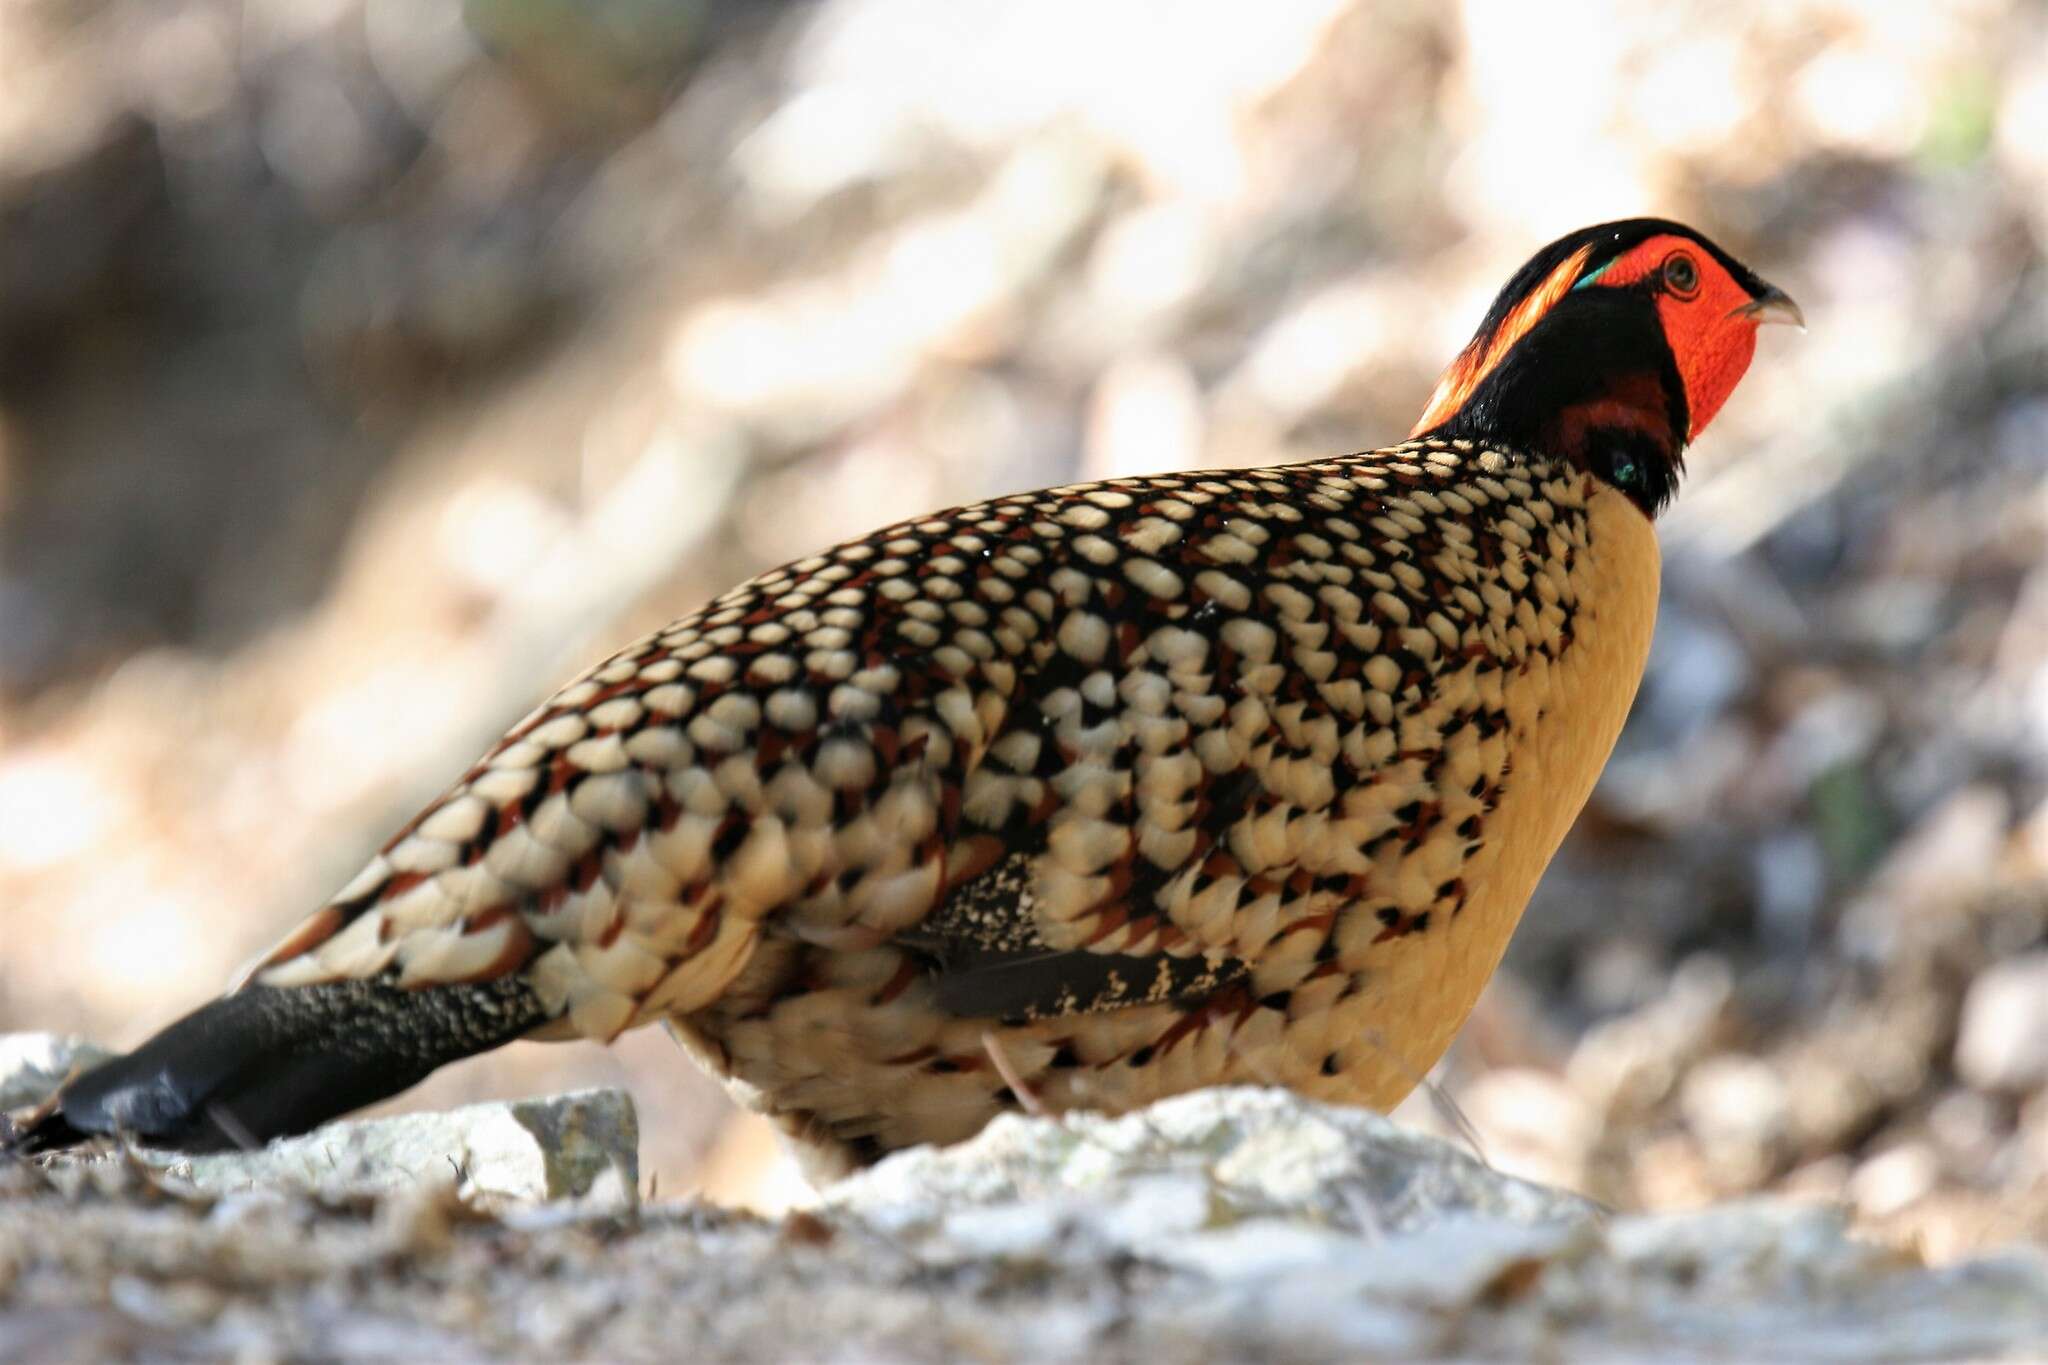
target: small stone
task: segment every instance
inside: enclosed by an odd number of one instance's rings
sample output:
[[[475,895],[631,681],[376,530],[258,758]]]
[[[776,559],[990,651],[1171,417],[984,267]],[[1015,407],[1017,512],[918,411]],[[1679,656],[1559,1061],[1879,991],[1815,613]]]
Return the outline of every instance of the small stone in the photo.
[[[1584,1183],[1587,1162],[1600,1136],[1601,1124],[1582,1096],[1555,1073],[1524,1067],[1501,1067],[1477,1076],[1460,1098],[1460,1104],[1477,1133],[1490,1161],[1523,1177],[1568,1186]]]
[[[1960,788],[1922,818],[1906,837],[1901,838],[1867,880],[1870,890],[1845,909],[1838,933],[1845,950],[1877,962],[1891,961],[1917,922],[1924,925],[1930,914],[1951,911],[1984,888],[2001,859],[2012,821],[2011,803],[2004,793],[1984,783]]]
[[[1777,1195],[1790,1201],[1821,1205],[1840,1204],[1846,1197],[1847,1186],[1854,1168],[1850,1158],[1840,1154],[1833,1154],[1810,1161],[1792,1170],[1773,1187]]]
[[[1217,1280],[1270,1279],[1338,1264],[1357,1250],[1355,1236],[1338,1230],[1275,1219],[1252,1219],[1199,1235],[1158,1239],[1151,1257],[1162,1263],[1193,1270]]]
[[[2001,1105],[1999,1101],[1978,1091],[1956,1088],[1945,1095],[1929,1110],[1927,1121],[1928,1131],[1949,1163],[1957,1169],[1983,1168],[1993,1161],[2008,1133],[2006,1124],[2000,1116]]]
[[[1600,1238],[1592,1224],[1517,1224],[1489,1218],[1458,1216],[1404,1238],[1382,1242],[1367,1256],[1359,1257],[1361,1291],[1375,1298],[1444,1311],[1457,1311],[1471,1306],[1503,1281],[1532,1264],[1541,1267],[1555,1258],[1582,1254],[1597,1245]]]
[[[2033,1168],[2048,1177],[2048,1088],[2044,1088],[2022,1101],[2015,1121],[2015,1140],[2025,1147],[2031,1145],[2038,1155]]]
[[[1795,1043],[1773,1058],[1784,1074],[1788,1103],[1789,1141],[1796,1150],[1811,1152],[1837,1150],[1854,1141],[1856,1134],[1870,1130],[1886,1098],[1878,1093],[1868,1069],[1857,1066],[1872,1029],[1851,1023],[1816,1038]]]
[[[1927,1143],[1910,1142],[1862,1162],[1848,1182],[1848,1194],[1861,1213],[1870,1217],[1881,1218],[1904,1210],[1933,1189],[1940,1176],[1940,1160]]]
[[[1718,1182],[1731,1189],[1749,1189],[1763,1182],[1773,1172],[1788,1131],[1790,1110],[1786,1087],[1776,1070],[1768,1063],[1749,1055],[1726,1053],[1702,1060],[1687,1076],[1680,1093],[1680,1108]]]
[[[1682,1133],[1672,1133],[1647,1140],[1636,1155],[1633,1173],[1633,1202],[1644,1209],[1655,1210],[1692,1208],[1709,1202],[1714,1194],[1707,1164],[1693,1139]]]
[[[1724,960],[1700,953],[1681,964],[1660,996],[1637,1010],[1597,1024],[1584,1034],[1566,1065],[1566,1078],[1572,1090],[1587,1097],[1597,1111],[1609,1115],[1635,1113],[1650,1109],[1662,1100],[1676,1079],[1678,1069],[1711,1046],[1726,1017],[1733,992],[1733,976]]]
[[[1015,1260],[1047,1257],[1055,1249],[1063,1230],[1063,1219],[1058,1208],[1031,1204],[1002,1207],[976,1207],[958,1210],[946,1219],[941,1232],[959,1260]]]
[[[638,1117],[625,1091],[604,1089],[526,1100],[474,1105],[453,1110],[333,1123],[302,1137],[277,1140],[256,1151],[185,1156],[152,1152],[152,1159],[167,1163],[166,1174],[185,1179],[202,1191],[221,1194],[275,1186],[325,1193],[372,1193],[451,1185],[460,1193],[518,1204],[599,1197],[614,1203],[631,1203],[637,1192]]]
[[[1117,1117],[1075,1112],[1053,1123],[1004,1114],[967,1142],[943,1149],[920,1148],[897,1154],[825,1192],[825,1206],[854,1212],[895,1233],[940,1225],[964,1206],[1028,1198],[1071,1199],[1083,1226],[1108,1244],[1127,1245],[1135,1224],[1158,1228],[1171,1206],[1174,1227],[1204,1227],[1214,1223],[1213,1201],[1244,1218],[1273,1209],[1312,1210],[1331,1223],[1380,1232],[1404,1232],[1456,1213],[1483,1214],[1526,1223],[1588,1220],[1594,1206],[1574,1195],[1501,1175],[1448,1144],[1414,1133],[1369,1110],[1309,1104],[1284,1092],[1245,1088],[1201,1091],[1165,1100],[1142,1113]],[[1149,1199],[1144,1219],[1128,1217],[1131,1199]]]
[[[2048,952],[2038,951],[1989,967],[1973,980],[1964,1002],[1955,1053],[1957,1071],[1978,1089],[2015,1092],[2027,1091],[2048,1083]]]
[[[0,1112],[24,1109],[40,1104],[74,1073],[88,1070],[112,1058],[115,1054],[75,1036],[46,1033],[0,1034]]]

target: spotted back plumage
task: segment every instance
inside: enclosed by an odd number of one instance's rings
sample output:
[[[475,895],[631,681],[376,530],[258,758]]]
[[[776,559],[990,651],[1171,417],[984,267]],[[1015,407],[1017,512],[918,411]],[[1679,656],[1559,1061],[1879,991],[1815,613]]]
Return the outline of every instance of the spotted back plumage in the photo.
[[[1640,670],[1655,593],[1655,543],[1641,514],[1584,471],[1463,441],[1424,440],[1364,455],[1276,468],[1115,480],[1008,497],[901,524],[760,576],[591,670],[529,716],[258,971],[269,986],[383,976],[407,987],[524,976],[553,1022],[544,1033],[604,1037],[661,1017],[759,1106],[859,1154],[970,1131],[1012,1096],[988,1049],[1054,1101],[1117,1106],[1220,1079],[1275,1080],[1375,1103],[1399,1097],[1449,1040],[1612,743]],[[1595,578],[1634,583],[1601,601],[1616,684],[1579,676]],[[1536,720],[1552,710],[1577,734],[1570,771],[1524,744]]]

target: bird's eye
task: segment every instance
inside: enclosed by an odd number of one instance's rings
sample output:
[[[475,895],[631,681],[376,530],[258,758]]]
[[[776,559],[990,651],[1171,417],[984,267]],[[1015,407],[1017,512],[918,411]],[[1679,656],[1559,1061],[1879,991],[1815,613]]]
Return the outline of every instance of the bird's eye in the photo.
[[[1692,257],[1684,252],[1676,252],[1666,258],[1662,270],[1664,284],[1674,295],[1689,296],[1699,287],[1698,269]]]
[[[1619,486],[1630,489],[1636,484],[1640,473],[1639,467],[1635,460],[1628,455],[1616,453],[1612,458],[1611,463],[1613,481]]]

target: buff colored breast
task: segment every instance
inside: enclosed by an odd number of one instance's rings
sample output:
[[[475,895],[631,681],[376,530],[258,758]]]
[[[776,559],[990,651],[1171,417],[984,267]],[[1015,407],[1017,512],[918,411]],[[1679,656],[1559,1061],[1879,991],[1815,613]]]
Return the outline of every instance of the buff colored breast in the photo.
[[[1464,877],[1474,889],[1468,905],[1441,933],[1422,935],[1378,975],[1387,1008],[1372,1011],[1364,1029],[1379,1042],[1343,1080],[1347,1097],[1383,1110],[1399,1102],[1446,1050],[1494,972],[1541,876],[1587,800],[1618,738],[1643,674],[1655,622],[1661,559],[1653,527],[1637,508],[1603,484],[1585,506],[1587,553],[1568,574],[1576,609],[1573,644],[1555,662],[1541,661],[1504,694],[1511,725],[1510,766],[1485,846],[1469,863]]]

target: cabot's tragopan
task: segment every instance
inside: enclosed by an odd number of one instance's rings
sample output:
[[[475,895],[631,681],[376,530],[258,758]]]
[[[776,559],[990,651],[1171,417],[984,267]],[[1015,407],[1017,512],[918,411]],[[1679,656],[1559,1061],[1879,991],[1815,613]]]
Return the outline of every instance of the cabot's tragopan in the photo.
[[[532,713],[259,965],[243,985],[72,1084],[15,1134],[31,1150],[121,1131],[155,1144],[206,1148],[296,1132],[407,1087],[440,1065],[518,1038],[598,1037],[661,1020],[743,1099],[839,1165],[972,1133],[1026,1089],[1048,1106],[1121,1110],[1197,1086],[1250,1081],[1385,1109],[1416,1085],[1462,1024],[1613,746],[1646,663],[1660,580],[1653,519],[1676,491],[1684,454],[1746,372],[1760,323],[1800,319],[1791,301],[1689,227],[1646,218],[1584,229],[1544,248],[1508,282],[1404,444],[1316,463],[1117,480],[1010,496],[901,523],[760,576],[602,663]]]

